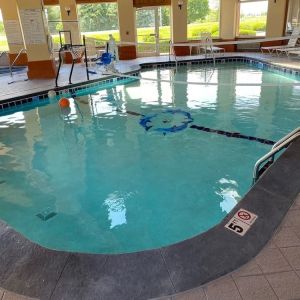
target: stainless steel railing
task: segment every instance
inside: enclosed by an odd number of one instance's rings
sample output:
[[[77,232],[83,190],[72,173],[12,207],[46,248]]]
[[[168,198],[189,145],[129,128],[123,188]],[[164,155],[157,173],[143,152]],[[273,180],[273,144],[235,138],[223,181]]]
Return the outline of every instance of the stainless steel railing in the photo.
[[[10,75],[12,78],[13,76],[13,68],[15,64],[19,58],[22,53],[26,53],[27,50],[24,48],[22,48],[18,53],[16,57],[13,62],[9,65]]]
[[[7,55],[8,55],[7,51],[3,51],[1,52],[0,53],[0,59],[4,54]]]
[[[298,133],[299,131],[300,133],[300,127],[299,127],[295,129],[288,134],[278,141],[273,145],[272,149],[276,148],[278,146],[290,137]]]
[[[275,155],[284,148],[286,147],[295,140],[300,137],[300,133],[299,128],[297,128],[291,132],[276,143],[275,143],[270,152],[269,152],[258,160],[255,164],[253,171],[253,184],[258,180],[261,174],[260,173],[260,168],[264,162],[268,163],[269,162],[272,164],[274,161]]]

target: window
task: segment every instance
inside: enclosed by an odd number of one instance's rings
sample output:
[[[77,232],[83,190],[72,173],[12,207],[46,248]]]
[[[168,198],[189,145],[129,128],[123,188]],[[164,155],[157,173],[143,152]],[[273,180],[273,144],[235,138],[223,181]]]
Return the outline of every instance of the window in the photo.
[[[295,27],[299,27],[300,21],[300,0],[290,0],[289,3],[288,13],[287,17],[286,32],[290,35]]]
[[[105,40],[109,40],[109,34],[112,34],[114,38],[118,41],[120,40],[119,28],[118,19],[118,10],[117,3],[102,3],[100,4],[90,4],[78,5],[78,12],[81,32],[88,37]]]
[[[239,23],[239,27],[238,36],[265,36],[267,16],[268,4],[267,0],[262,1],[260,0],[245,0],[247,1],[240,0],[240,7],[239,16],[240,16]]]
[[[220,4],[220,0],[188,0],[188,8],[187,6],[188,14],[188,39],[200,39],[201,33],[205,32],[209,32],[214,37],[219,37],[219,24]]]
[[[54,6],[45,6],[45,13],[48,24],[48,26],[49,32],[52,38],[53,48],[57,51],[60,47],[59,35],[59,31],[63,30],[63,25],[61,19],[61,17],[60,6],[56,6],[52,5]]]
[[[45,12],[48,23],[48,26],[50,34],[55,36],[58,35],[58,31],[63,30],[63,26],[61,20],[60,6],[45,6]]]
[[[3,51],[7,51],[8,49],[8,45],[6,36],[4,28],[3,20],[1,12],[1,9],[0,12],[0,52]]]

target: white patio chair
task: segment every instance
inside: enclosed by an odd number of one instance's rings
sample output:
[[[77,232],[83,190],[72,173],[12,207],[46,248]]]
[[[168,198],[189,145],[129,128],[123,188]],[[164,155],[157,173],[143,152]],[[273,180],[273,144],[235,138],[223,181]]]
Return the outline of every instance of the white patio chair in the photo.
[[[225,50],[226,49],[214,46],[213,47],[213,42],[212,40],[211,33],[205,32],[203,33],[201,33],[200,40],[201,38],[201,43],[205,44],[209,44],[208,45],[202,46],[199,47],[199,52],[202,48],[203,49],[205,53],[205,57],[207,54],[207,52],[214,53],[218,53],[221,54],[222,52],[224,56]]]
[[[299,36],[299,29],[300,28],[296,27],[294,28],[287,45],[278,46],[262,47],[261,46],[261,51],[263,54],[265,49],[266,50],[270,53],[269,54],[277,53],[277,50],[283,50],[288,48],[292,48],[296,47]]]

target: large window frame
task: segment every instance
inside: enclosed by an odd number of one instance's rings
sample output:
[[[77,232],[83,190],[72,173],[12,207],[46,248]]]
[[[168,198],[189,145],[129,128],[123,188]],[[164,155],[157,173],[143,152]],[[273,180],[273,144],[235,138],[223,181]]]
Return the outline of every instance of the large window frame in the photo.
[[[287,34],[291,34],[296,27],[300,28],[300,0],[289,0],[287,15],[286,24],[286,28],[285,30]]]
[[[58,36],[58,32],[61,30],[63,30],[63,27],[61,15],[61,9],[59,5],[46,5],[44,6],[46,17],[46,19],[48,23],[48,26],[50,34],[54,36]],[[53,15],[52,16],[48,13],[53,9],[52,13]]]
[[[102,40],[107,40],[109,39],[109,35],[112,34],[116,41],[120,41],[120,27],[119,23],[117,2],[102,2],[80,3],[78,0],[77,4],[78,18],[82,36],[83,34],[87,37],[89,37]],[[82,21],[81,18],[81,9],[79,9],[83,6],[88,6],[91,5],[115,5],[116,7],[116,28],[113,29],[99,30],[86,31]],[[93,20],[97,19],[95,16]]]
[[[241,38],[248,38],[265,37],[266,35],[267,16],[268,14],[268,0],[239,0],[237,10],[237,18],[236,37]],[[243,28],[241,28],[241,6],[244,4],[249,4],[251,3],[259,3],[263,4],[264,3],[266,4],[266,8],[265,15],[263,13],[260,17],[257,13],[257,15],[253,15],[253,17],[248,18],[249,20],[253,19],[258,18],[257,19],[261,18],[261,20],[257,20],[257,25],[253,20],[253,24],[246,18],[246,20],[244,20]],[[261,32],[261,34],[257,34],[257,33]],[[248,21],[249,24],[247,24],[247,21]],[[241,35],[241,31],[243,32]],[[248,15],[251,16],[251,14]],[[261,30],[256,30],[259,29]]]
[[[208,0],[209,11],[208,14],[202,19],[206,18],[206,21],[202,22],[194,22],[188,23],[190,22],[189,18],[189,14],[188,12],[187,23],[187,39],[190,40],[200,40],[201,38],[201,33],[211,33],[212,38],[215,39],[219,39],[220,37],[220,31],[221,27],[220,23],[221,19],[221,0]],[[217,8],[213,10],[210,2],[218,2]],[[213,17],[212,13],[216,13]],[[216,18],[215,22],[213,19]],[[193,0],[189,0],[187,1],[191,1]],[[201,2],[201,0],[197,1]],[[189,3],[188,6],[189,8]]]

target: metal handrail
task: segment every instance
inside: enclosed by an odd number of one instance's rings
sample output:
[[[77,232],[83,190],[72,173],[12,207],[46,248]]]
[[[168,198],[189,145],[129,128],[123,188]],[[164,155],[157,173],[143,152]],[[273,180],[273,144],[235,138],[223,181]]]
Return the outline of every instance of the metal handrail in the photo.
[[[291,136],[280,143],[277,147],[273,148],[272,149],[272,150],[262,157],[257,161],[254,167],[253,174],[253,184],[256,182],[259,176],[259,169],[262,164],[263,163],[271,158],[272,162],[274,159],[275,154],[279,152],[281,150],[286,147],[292,142],[299,137],[300,137],[300,132],[296,133],[295,133]]]
[[[12,64],[9,65],[10,72],[10,76],[13,77],[13,66],[14,66],[16,62],[19,58],[22,53],[28,51],[24,48],[22,48],[18,53],[16,57],[12,63]]]
[[[173,55],[175,62],[175,66],[177,70],[178,59],[177,61],[177,59],[174,47],[172,46],[172,42],[173,41],[169,40],[169,63],[171,60],[171,55]]]
[[[3,51],[1,52],[0,53],[0,59],[4,54],[8,55],[8,52],[7,51]]]
[[[272,149],[276,148],[276,147],[282,143],[290,137],[299,132],[300,132],[300,127],[299,127],[295,129],[285,136],[279,140],[273,145]]]
[[[8,61],[9,62],[9,56],[7,51],[3,51],[1,52],[0,53],[0,59],[3,55],[7,55],[6,56],[8,60]],[[8,65],[10,64],[8,63]]]

